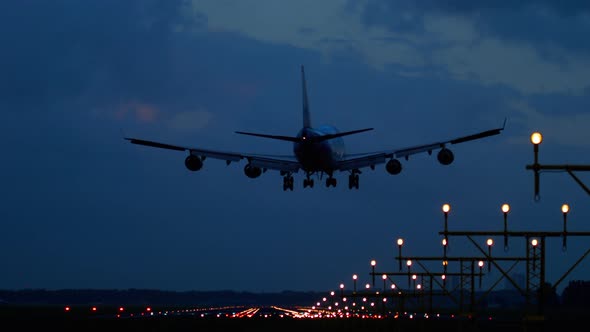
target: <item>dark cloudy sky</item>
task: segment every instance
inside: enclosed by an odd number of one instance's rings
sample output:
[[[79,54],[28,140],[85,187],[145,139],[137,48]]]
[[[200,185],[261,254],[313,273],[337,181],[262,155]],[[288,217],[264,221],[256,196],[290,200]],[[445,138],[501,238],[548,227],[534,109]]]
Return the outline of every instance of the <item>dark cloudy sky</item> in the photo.
[[[446,1],[338,0],[322,1],[234,0],[154,1],[150,0],[50,1],[0,1],[0,145],[3,157],[0,166],[0,258],[2,262],[0,288],[154,288],[172,290],[237,290],[241,291],[328,290],[342,283],[351,288],[353,274],[359,274],[361,284],[369,280],[369,261],[376,258],[379,271],[396,271],[396,238],[405,238],[405,254],[429,256],[441,254],[442,203],[451,203],[450,230],[502,230],[501,203],[511,203],[510,230],[562,230],[561,203],[571,204],[568,230],[589,231],[590,198],[567,173],[546,173],[541,176],[541,201],[534,202],[532,173],[524,169],[534,158],[528,135],[537,130],[544,134],[540,162],[551,164],[588,164],[590,131],[590,7],[586,1]],[[122,139],[126,135],[203,148],[245,152],[291,154],[292,144],[236,135],[236,130],[295,135],[301,126],[301,87],[299,65],[306,67],[313,123],[329,123],[344,131],[374,126],[374,131],[344,138],[351,153],[428,143],[498,127],[508,118],[506,129],[498,136],[454,146],[455,163],[444,167],[428,154],[412,156],[399,176],[389,176],[382,165],[361,175],[360,191],[348,191],[345,174],[339,174],[340,187],[302,190],[302,174],[296,175],[294,192],[282,192],[282,178],[274,171],[252,180],[243,175],[243,163],[226,166],[223,161],[207,160],[201,172],[192,173],[184,167],[184,153],[132,145]],[[547,241],[547,281],[556,282],[587,248],[587,238],[569,238],[567,252],[562,251],[560,238]],[[465,238],[453,238],[449,255],[477,254]],[[524,239],[511,239],[509,253],[504,253],[497,237],[497,254],[524,255]],[[588,264],[582,263],[567,279],[590,279]],[[497,272],[485,280],[491,285],[500,276]],[[578,176],[590,186],[590,178],[580,172]]]

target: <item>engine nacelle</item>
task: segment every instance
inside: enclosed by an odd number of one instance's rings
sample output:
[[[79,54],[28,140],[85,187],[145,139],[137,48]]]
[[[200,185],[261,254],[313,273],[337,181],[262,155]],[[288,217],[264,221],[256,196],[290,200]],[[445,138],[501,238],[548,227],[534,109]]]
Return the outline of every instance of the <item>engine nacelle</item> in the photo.
[[[193,155],[189,155],[185,160],[185,167],[191,171],[198,171],[202,168],[203,164],[203,162],[201,158],[197,156]]]
[[[248,163],[244,168],[244,172],[247,177],[251,178],[255,178],[259,177],[262,173],[262,169],[260,167],[252,166],[252,165]]]
[[[437,156],[438,161],[443,165],[447,165],[451,164],[454,160],[454,156],[452,152],[452,151],[447,148],[442,148],[439,152]]]
[[[399,160],[395,159],[390,159],[386,164],[386,169],[388,173],[392,175],[396,175],[400,173],[402,169],[402,166]]]

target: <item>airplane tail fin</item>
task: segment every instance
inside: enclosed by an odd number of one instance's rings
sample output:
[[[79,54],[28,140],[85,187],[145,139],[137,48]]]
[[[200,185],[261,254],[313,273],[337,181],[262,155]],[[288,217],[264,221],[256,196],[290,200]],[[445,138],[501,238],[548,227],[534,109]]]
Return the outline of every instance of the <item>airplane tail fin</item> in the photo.
[[[302,86],[302,92],[303,120],[303,127],[306,128],[310,128],[312,127],[311,123],[311,119],[309,109],[309,104],[308,99],[306,82],[304,70],[304,66],[302,64],[301,68]]]
[[[237,131],[235,132],[238,134],[253,136],[278,140],[303,143],[301,142],[309,142],[316,143],[339,137],[346,136],[372,130],[373,128],[362,129],[325,135],[308,137],[303,136],[299,137],[276,135],[272,135],[256,133]],[[304,66],[301,66],[302,90],[303,114],[303,128],[312,128],[309,108],[306,81],[305,79]]]

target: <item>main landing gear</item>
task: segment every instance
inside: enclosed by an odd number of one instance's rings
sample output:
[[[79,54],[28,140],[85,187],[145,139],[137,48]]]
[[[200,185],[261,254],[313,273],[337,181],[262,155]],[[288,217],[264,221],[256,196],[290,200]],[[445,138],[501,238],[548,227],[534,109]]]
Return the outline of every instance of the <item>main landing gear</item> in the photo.
[[[359,175],[357,174],[352,174],[350,175],[349,176],[349,183],[348,185],[349,189],[354,189],[352,188],[359,189]]]
[[[331,186],[336,187],[337,183],[337,182],[336,178],[331,177],[333,176],[328,176],[330,177],[326,178],[326,187],[330,187]]]
[[[293,191],[293,186],[294,180],[292,175],[288,174],[283,177],[283,189],[284,191],[289,190]]]
[[[360,171],[355,169],[356,170],[353,170],[349,176],[349,181],[348,185],[349,189],[354,189],[352,188],[359,189],[359,175]]]
[[[348,181],[348,185],[349,189],[359,189],[359,178],[360,170],[356,169],[351,171]],[[286,191],[288,190],[293,191],[294,184],[294,179],[291,173],[285,173],[280,174],[283,175],[283,190]],[[307,177],[303,181],[303,188],[314,188],[314,179],[310,178],[312,174],[307,174]],[[332,176],[332,174],[328,174],[325,182],[327,187],[336,187],[337,183],[337,179]]]

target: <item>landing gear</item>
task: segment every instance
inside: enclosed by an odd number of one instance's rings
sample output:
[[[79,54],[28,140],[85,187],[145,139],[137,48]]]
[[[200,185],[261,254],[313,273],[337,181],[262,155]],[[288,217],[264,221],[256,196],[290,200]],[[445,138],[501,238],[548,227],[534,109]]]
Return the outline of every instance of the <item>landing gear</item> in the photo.
[[[314,184],[314,180],[310,178],[305,178],[307,179],[304,179],[303,183],[303,187],[305,188],[309,186],[311,188],[313,188]]]
[[[283,178],[283,190],[285,191],[289,189],[289,190],[293,191],[293,183],[294,181],[293,176],[289,175],[285,175]]]
[[[357,175],[361,173],[361,171],[357,169],[353,169],[355,170],[352,170],[350,175],[349,176],[349,183],[348,185],[349,189],[354,189],[352,188],[358,189],[359,187],[359,175]]]
[[[354,173],[349,175],[349,183],[348,185],[349,189],[354,189],[352,188],[359,189],[359,175]]]
[[[326,187],[330,187],[331,186],[336,187],[337,181],[335,177],[334,179],[331,175],[330,177],[326,178]]]

